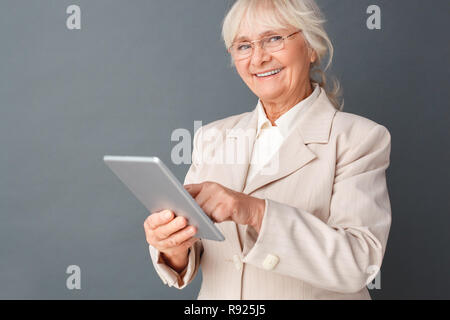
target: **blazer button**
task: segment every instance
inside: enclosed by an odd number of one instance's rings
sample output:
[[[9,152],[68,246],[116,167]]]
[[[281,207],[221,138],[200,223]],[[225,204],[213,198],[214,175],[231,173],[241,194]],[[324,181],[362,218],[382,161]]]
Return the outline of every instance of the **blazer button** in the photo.
[[[233,254],[233,261],[236,269],[239,271],[243,268],[242,267],[243,264],[239,256],[240,255],[235,254],[234,256]]]
[[[273,270],[277,264],[278,264],[280,259],[279,258],[278,256],[272,254],[268,254],[262,264],[262,265],[265,270]]]

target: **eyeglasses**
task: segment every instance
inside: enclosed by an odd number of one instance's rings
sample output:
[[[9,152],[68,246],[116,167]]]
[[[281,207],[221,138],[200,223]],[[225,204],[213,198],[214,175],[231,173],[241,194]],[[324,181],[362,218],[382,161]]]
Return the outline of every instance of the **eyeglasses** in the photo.
[[[247,58],[251,56],[254,49],[255,43],[260,43],[261,49],[265,50],[270,53],[276,52],[284,49],[285,45],[285,40],[302,31],[300,30],[286,36],[276,35],[271,35],[258,40],[237,42],[232,44],[228,50],[232,55],[234,60],[242,60]]]

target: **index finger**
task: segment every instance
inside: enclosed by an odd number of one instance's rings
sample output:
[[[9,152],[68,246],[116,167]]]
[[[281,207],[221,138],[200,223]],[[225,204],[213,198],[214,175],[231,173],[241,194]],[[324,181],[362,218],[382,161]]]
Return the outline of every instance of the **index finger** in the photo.
[[[147,218],[147,222],[148,226],[152,229],[155,229],[161,226],[166,224],[170,221],[171,221],[174,215],[172,211],[168,210],[164,210],[162,211],[153,213]]]

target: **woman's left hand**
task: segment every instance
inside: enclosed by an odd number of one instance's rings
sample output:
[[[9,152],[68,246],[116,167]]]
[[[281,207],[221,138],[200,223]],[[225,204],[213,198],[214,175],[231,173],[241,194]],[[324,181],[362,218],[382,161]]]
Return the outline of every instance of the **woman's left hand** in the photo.
[[[259,233],[265,208],[265,201],[227,188],[217,183],[208,181],[197,184],[190,184],[183,186],[191,195],[203,210],[213,221],[218,222],[229,221],[231,220],[238,224],[247,225],[251,225]]]

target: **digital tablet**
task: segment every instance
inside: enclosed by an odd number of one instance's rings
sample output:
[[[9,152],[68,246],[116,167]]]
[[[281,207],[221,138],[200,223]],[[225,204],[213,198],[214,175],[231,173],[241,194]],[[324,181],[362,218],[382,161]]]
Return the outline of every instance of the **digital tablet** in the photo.
[[[150,213],[168,209],[172,210],[177,216],[183,216],[188,220],[188,224],[195,226],[197,230],[195,237],[202,239],[221,241],[225,239],[223,235],[210,218],[205,213],[177,179],[158,157],[141,157],[119,156],[108,156],[104,156],[104,161],[117,176],[131,191]]]

